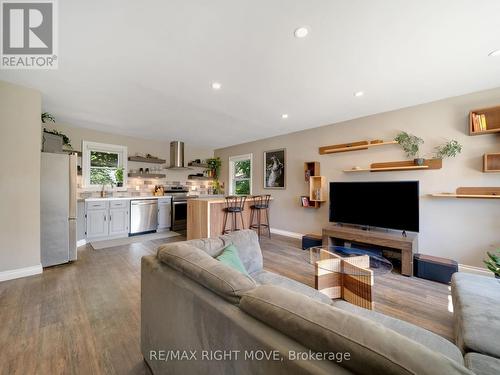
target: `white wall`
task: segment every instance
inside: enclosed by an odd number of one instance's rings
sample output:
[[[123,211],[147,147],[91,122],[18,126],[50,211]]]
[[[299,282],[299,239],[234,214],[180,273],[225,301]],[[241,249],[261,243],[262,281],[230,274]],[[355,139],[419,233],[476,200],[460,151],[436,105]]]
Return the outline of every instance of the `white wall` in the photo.
[[[480,267],[486,251],[500,248],[500,201],[484,200],[461,200],[430,198],[427,194],[439,192],[453,192],[459,186],[500,186],[500,174],[482,174],[482,154],[489,152],[500,152],[500,135],[468,136],[468,113],[470,109],[500,105],[500,88],[472,94],[308,130],[217,150],[215,154],[223,159],[222,178],[227,187],[228,156],[250,153],[254,154],[253,194],[271,193],[275,199],[271,212],[271,227],[301,233],[313,232],[320,233],[322,228],[328,225],[328,203],[317,210],[300,208],[299,197],[307,192],[307,185],[304,181],[303,166],[304,161],[319,161],[321,165],[321,174],[326,176],[328,182],[339,181],[420,180],[421,196],[419,248],[422,253],[452,258],[460,263]],[[391,140],[401,129],[415,134],[425,139],[424,151],[431,154],[434,147],[447,139],[457,139],[464,147],[463,153],[455,159],[445,159],[441,170],[349,174],[341,171],[356,166],[367,167],[374,162],[405,160],[405,155],[397,144],[368,150],[328,155],[319,155],[317,147],[334,144],[373,139]],[[287,190],[263,190],[263,151],[277,148],[287,148]]]
[[[41,100],[40,93],[34,90],[0,81],[0,228],[0,281],[10,278],[41,272],[40,257],[40,124]]]

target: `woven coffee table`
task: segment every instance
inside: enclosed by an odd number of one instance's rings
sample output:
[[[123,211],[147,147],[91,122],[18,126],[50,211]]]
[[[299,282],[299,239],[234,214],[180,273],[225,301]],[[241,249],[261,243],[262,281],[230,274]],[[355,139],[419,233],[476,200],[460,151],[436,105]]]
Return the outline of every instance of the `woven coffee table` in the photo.
[[[392,272],[392,263],[385,258],[368,251],[358,249],[335,246],[328,247],[312,247],[307,250],[304,256],[305,260],[315,267],[315,288],[329,297],[333,299],[341,298],[348,302],[367,309],[373,309],[373,293],[374,277]]]

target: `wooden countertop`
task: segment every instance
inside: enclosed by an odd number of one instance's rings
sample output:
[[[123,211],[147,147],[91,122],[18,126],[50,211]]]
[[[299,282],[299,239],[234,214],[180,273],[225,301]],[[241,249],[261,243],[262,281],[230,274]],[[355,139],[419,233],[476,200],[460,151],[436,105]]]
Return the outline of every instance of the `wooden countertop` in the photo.
[[[208,203],[209,204],[214,204],[225,203],[225,199],[223,198],[212,198],[208,197],[206,198],[193,198],[188,200],[188,202],[191,201],[204,201]],[[248,198],[247,197],[246,202],[255,200],[253,199],[255,198]],[[273,200],[273,197],[271,197],[270,200]]]

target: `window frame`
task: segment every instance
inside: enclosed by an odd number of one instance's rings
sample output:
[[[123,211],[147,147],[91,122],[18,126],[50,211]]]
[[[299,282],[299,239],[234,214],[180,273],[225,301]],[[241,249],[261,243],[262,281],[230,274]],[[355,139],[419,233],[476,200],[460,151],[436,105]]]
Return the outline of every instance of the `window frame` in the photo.
[[[235,184],[236,180],[240,181],[249,180],[249,184],[250,190],[249,195],[253,195],[253,153],[246,154],[238,155],[234,156],[230,156],[228,165],[229,169],[228,171],[229,179],[229,195],[237,195],[235,191]],[[234,164],[240,161],[244,161],[246,160],[250,160],[250,177],[242,179],[235,179],[233,172],[234,172]]]
[[[98,191],[102,189],[102,185],[90,185],[90,156],[92,151],[112,153],[118,153],[118,168],[123,168],[124,171],[123,176],[123,186],[121,187],[113,186],[113,191],[127,191],[128,173],[128,150],[127,146],[85,141],[82,141],[82,185],[85,190],[94,191]]]

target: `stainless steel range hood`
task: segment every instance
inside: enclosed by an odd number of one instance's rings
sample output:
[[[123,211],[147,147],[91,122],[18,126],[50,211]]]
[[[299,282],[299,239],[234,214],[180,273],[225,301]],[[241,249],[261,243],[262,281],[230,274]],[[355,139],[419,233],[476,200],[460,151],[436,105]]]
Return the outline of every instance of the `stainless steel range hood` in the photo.
[[[188,168],[184,166],[184,142],[178,141],[172,141],[170,144],[170,165],[168,169],[179,170],[189,170],[192,168]]]

